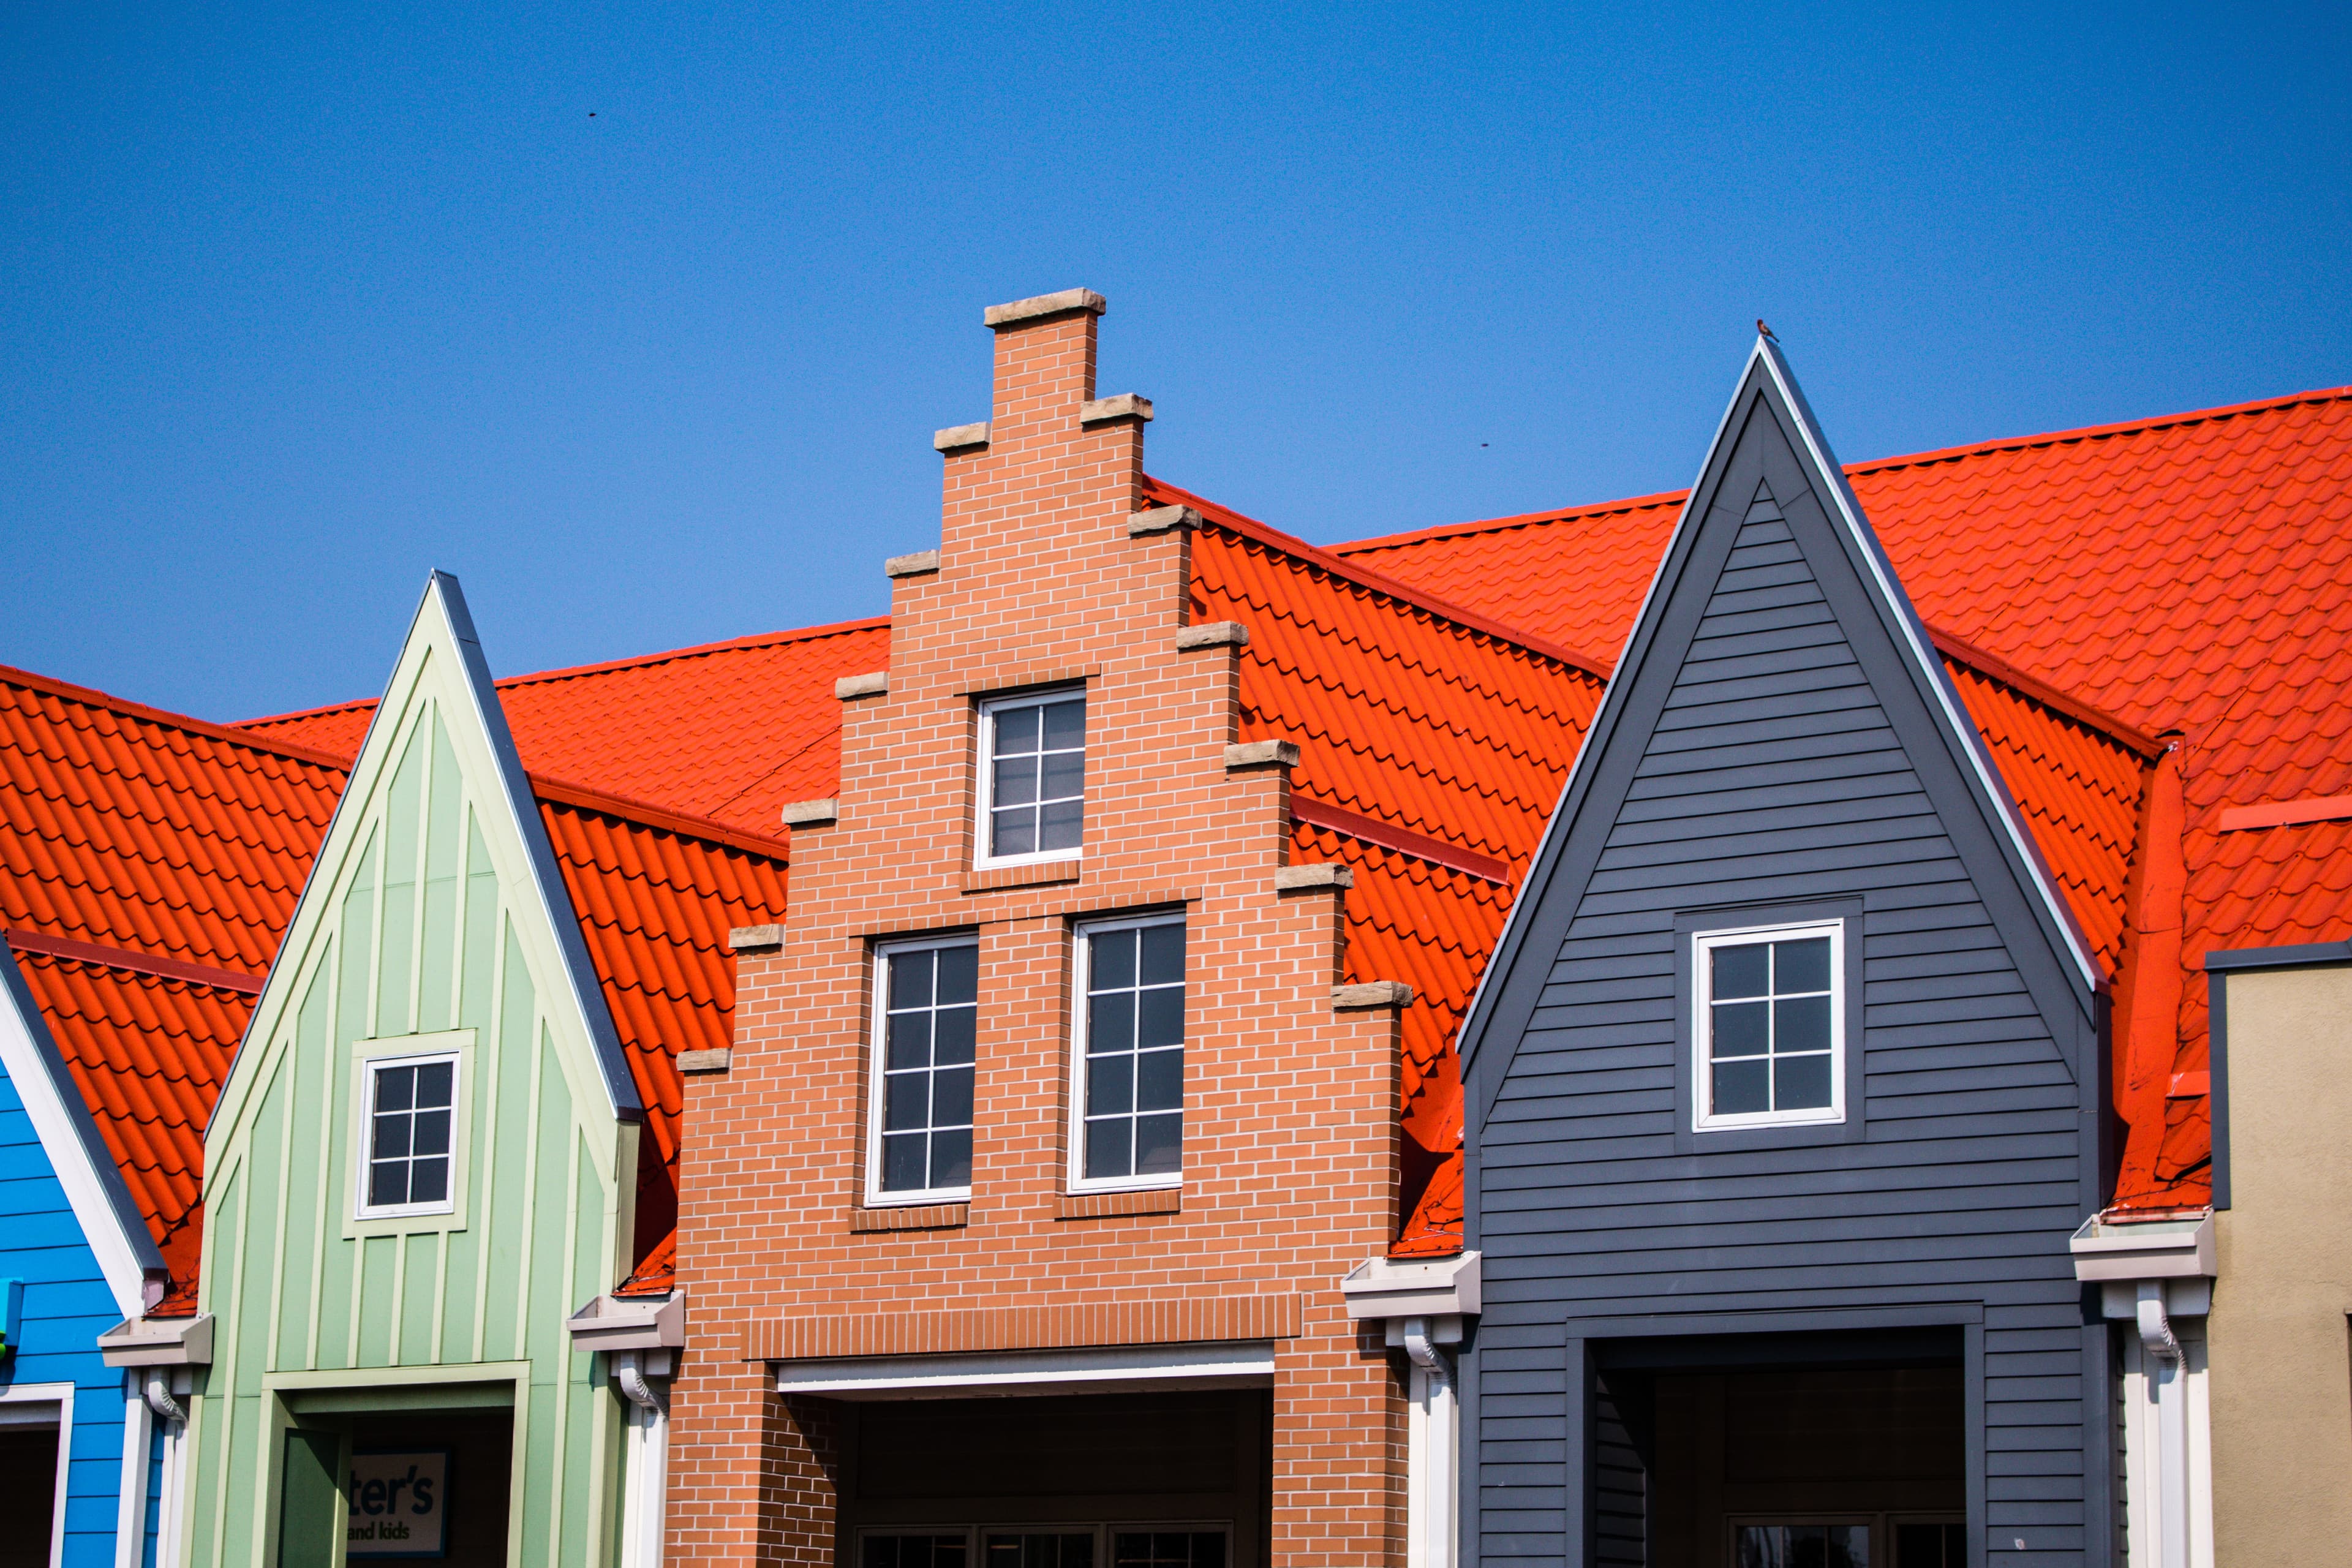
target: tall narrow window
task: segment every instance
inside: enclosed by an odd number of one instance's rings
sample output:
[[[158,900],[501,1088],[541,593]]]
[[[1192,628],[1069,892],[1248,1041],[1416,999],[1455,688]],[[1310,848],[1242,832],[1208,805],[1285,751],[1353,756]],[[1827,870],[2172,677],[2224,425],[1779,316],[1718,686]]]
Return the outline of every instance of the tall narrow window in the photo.
[[[1081,928],[1078,934],[1074,1101],[1079,1111],[1073,1142],[1073,1187],[1168,1186],[1180,1176],[1182,1135],[1185,934],[1181,917],[1099,922]]]
[[[1843,1067],[1843,923],[1826,923],[1701,933],[1695,938],[1694,1070],[1696,1128],[1705,1129],[1765,1124],[1836,1121],[1843,1119],[1845,1089]]]
[[[1085,780],[1086,702],[1083,689],[1066,689],[989,701],[982,706],[982,773],[980,781],[977,859],[983,864],[1070,858],[1079,855],[1082,841]]]
[[[869,1201],[898,1202],[968,1196],[971,1168],[976,1015],[977,945],[971,939],[894,944],[879,950],[877,967],[877,1070],[874,1072],[867,1194]]]
[[[458,1058],[452,1055],[367,1061],[366,1152],[360,1213],[362,1217],[396,1214],[445,1212],[451,1207],[454,1121],[457,1093]]]

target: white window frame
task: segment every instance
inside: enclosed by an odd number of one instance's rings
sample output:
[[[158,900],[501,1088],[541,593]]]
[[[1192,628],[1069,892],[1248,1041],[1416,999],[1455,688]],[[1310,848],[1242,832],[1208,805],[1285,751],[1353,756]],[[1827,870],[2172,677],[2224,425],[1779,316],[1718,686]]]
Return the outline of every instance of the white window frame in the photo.
[[[467,1095],[465,1050],[447,1047],[370,1054],[361,1058],[354,1171],[354,1217],[361,1221],[455,1215],[462,1191],[460,1174],[464,1149],[462,1138],[467,1123],[462,1112]],[[368,1202],[378,1079],[382,1070],[430,1065],[446,1061],[452,1068],[449,1177],[444,1199],[431,1202],[377,1205]]]
[[[63,1561],[64,1531],[69,1497],[69,1483],[73,1454],[75,1384],[69,1382],[30,1383],[22,1381],[0,1389],[0,1426],[47,1427],[53,1417],[58,1433],[52,1516],[46,1523],[49,1562],[54,1564]],[[18,1529],[28,1521],[17,1521]],[[12,1361],[20,1352],[12,1352]]]
[[[1083,857],[1085,791],[1081,783],[1081,844],[1068,848],[1002,856],[992,854],[992,832],[995,723],[1000,711],[1078,699],[1091,708],[1091,693],[1084,683],[986,699],[979,703],[978,748],[976,769],[974,834],[972,865],[979,869],[1077,860]],[[1087,745],[1082,749],[1082,782],[1086,775],[1085,760],[1092,755],[1092,734],[1090,727]]]
[[[1177,1172],[1118,1177],[1088,1177],[1084,1173],[1087,1122],[1088,996],[1091,974],[1092,939],[1098,934],[1151,927],[1187,924],[1186,911],[1177,911],[1085,921],[1075,928],[1072,963],[1069,1092],[1066,1190],[1072,1194],[1172,1189],[1182,1184],[1182,1160]],[[1192,992],[1190,980],[1192,945],[1188,930],[1184,984],[1186,1025],[1182,1049],[1189,1058],[1195,1044],[1192,1030]],[[1189,1090],[1180,1096],[1179,1109],[1190,1133]]]
[[[864,1204],[868,1208],[970,1201],[971,1185],[895,1191],[883,1190],[884,1125],[890,965],[898,953],[932,951],[947,947],[978,947],[977,935],[941,933],[877,943],[874,952],[868,1057],[869,1060]],[[977,1115],[977,1077],[975,1050],[975,1141]]]
[[[1845,922],[1840,919],[1715,929],[1693,933],[1690,1035],[1692,1072],[1692,1128],[1697,1132],[1762,1127],[1835,1125],[1846,1121],[1846,1022]],[[1816,938],[1830,940],[1830,1038],[1831,1102],[1827,1108],[1717,1114],[1712,1110],[1711,1035],[1713,1020],[1711,954],[1716,948]]]

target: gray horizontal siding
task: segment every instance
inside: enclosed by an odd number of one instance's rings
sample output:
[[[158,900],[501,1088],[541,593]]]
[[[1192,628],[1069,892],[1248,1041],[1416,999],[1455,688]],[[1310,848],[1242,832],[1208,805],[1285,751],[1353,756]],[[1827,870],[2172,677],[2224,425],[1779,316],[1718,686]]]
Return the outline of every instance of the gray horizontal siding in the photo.
[[[1674,679],[1645,730],[1612,737],[1641,751],[1555,951],[1518,955],[1542,977],[1475,1136],[1486,1311],[1477,1340],[1477,1551],[1487,1559],[1559,1561],[1568,1552],[1565,1337],[1576,1320],[1973,1301],[1983,1310],[1985,1521],[1994,1538],[2030,1533],[2035,1552],[2078,1552],[2084,1540],[2085,1356],[2078,1294],[2064,1244],[2080,1211],[2082,1096],[2067,1057],[1935,802],[1950,795],[1923,775],[1882,695],[1918,703],[1864,661],[1787,523],[1761,506],[1739,528]],[[1864,1125],[1860,1141],[1783,1144],[1728,1134],[1678,1152],[1676,917],[1718,904],[1859,899],[1864,1040],[1849,1102]],[[1641,1473],[1606,1399],[1593,1444],[1598,1561],[1637,1564]]]

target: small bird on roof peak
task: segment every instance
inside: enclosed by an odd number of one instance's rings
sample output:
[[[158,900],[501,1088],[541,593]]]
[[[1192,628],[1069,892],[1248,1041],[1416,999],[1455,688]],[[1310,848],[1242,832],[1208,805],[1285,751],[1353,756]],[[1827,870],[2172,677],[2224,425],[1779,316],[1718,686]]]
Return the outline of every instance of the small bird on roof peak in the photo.
[[[1760,316],[1756,321],[1757,331],[1760,337],[1778,342],[1777,336]]]

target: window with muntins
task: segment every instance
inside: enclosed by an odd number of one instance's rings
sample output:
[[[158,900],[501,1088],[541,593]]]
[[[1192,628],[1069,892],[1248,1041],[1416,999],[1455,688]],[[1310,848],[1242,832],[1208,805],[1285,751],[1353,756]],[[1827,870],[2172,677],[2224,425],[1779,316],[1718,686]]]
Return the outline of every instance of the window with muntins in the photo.
[[[1074,1104],[1080,1110],[1073,1147],[1074,1188],[1171,1185],[1180,1176],[1182,1134],[1185,930],[1181,916],[1089,924],[1078,931]]]
[[[459,1061],[453,1055],[368,1062],[365,1175],[361,1215],[445,1212],[451,1206],[454,1125]]]
[[[874,1088],[867,1192],[869,1201],[895,1202],[969,1195],[971,1165],[976,1019],[977,944],[968,939],[889,945],[877,952],[877,996],[879,1044]]]
[[[1698,934],[1696,938],[1695,1046],[1696,1126],[1700,1129],[1843,1121],[1844,1112],[1842,985],[1843,927],[1838,922]]]
[[[987,701],[982,708],[982,767],[979,791],[978,861],[998,863],[1072,858],[1081,853],[1085,779],[1086,701],[1083,689],[1068,689]]]

